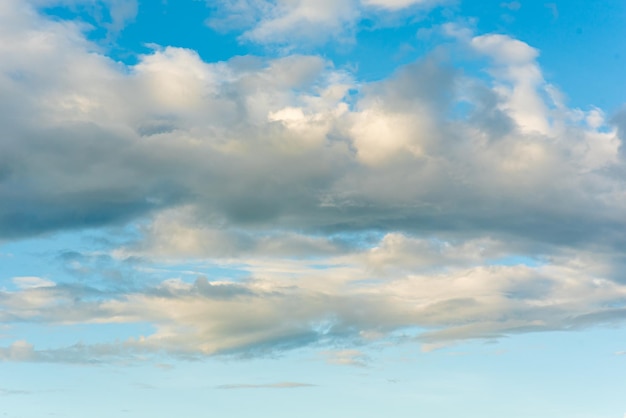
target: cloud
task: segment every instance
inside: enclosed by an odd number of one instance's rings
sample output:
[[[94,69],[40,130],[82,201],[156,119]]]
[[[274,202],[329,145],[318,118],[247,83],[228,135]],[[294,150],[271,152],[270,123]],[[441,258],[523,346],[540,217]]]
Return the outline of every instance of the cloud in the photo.
[[[12,280],[14,284],[18,287],[22,289],[27,289],[32,288],[53,286],[56,284],[51,281],[38,277],[14,277]]]
[[[3,174],[1,229],[4,238],[29,236],[49,231],[124,223],[171,207],[189,207],[198,224],[279,229],[287,231],[349,231],[375,228],[412,231],[470,230],[528,236],[538,240],[577,242],[590,239],[619,242],[622,182],[605,170],[616,166],[621,143],[615,131],[607,130],[597,116],[590,125],[586,113],[543,100],[552,89],[544,81],[535,59],[537,52],[526,44],[501,35],[481,35],[467,40],[466,47],[493,60],[491,84],[462,76],[440,57],[429,58],[405,67],[388,80],[357,85],[349,74],[316,56],[293,56],[271,60],[244,58],[218,63],[204,63],[195,52],[166,46],[143,57],[137,65],[125,68],[94,52],[76,28],[9,8],[11,25],[23,24],[4,34],[2,69],[5,125],[10,126],[0,163]],[[445,117],[459,100],[469,102],[473,108],[465,121]],[[40,40],[16,50],[11,46],[15,36]],[[38,119],[38,124],[26,123],[25,115]],[[357,96],[347,94],[352,87],[360,89]]]
[[[625,245],[623,127],[621,113],[608,121],[600,109],[569,109],[541,72],[536,48],[508,36],[447,27],[452,45],[485,71],[475,77],[460,70],[464,63],[447,57],[445,47],[376,82],[364,82],[320,56],[295,54],[279,58],[239,57],[223,62],[204,62],[196,52],[182,48],[156,46],[131,66],[115,62],[86,39],[79,24],[48,19],[32,8],[11,0],[0,5],[0,122],[4,128],[0,166],[0,238],[9,240],[68,230],[127,225],[136,233],[133,238],[100,256],[66,252],[66,267],[89,282],[63,283],[54,278],[16,278],[17,289],[0,291],[0,321],[9,324],[151,324],[155,332],[118,342],[37,348],[22,340],[0,349],[0,357],[9,361],[94,362],[162,354],[191,358],[213,355],[258,355],[305,346],[322,348],[366,343],[418,328],[417,340],[432,347],[473,338],[491,338],[523,332],[574,329],[622,320],[624,307],[623,249]],[[306,2],[285,4],[266,24],[284,22],[284,33],[301,18],[312,19]],[[207,265],[237,271],[237,277],[219,277]],[[187,272],[189,262],[205,264],[191,281]],[[159,262],[167,265],[168,277],[152,275]],[[319,18],[333,28],[335,14]],[[359,361],[358,356],[345,355],[337,361]]]
[[[350,349],[348,350],[344,350],[326,351],[322,353],[327,357],[327,362],[331,364],[342,365],[354,366],[359,367],[366,367],[370,360],[368,356],[364,353],[358,350]]]
[[[291,382],[280,382],[282,383],[262,384],[236,384],[220,385],[215,388],[220,389],[226,389],[230,390],[235,389],[292,389],[296,388],[313,387],[317,385],[305,383]]]
[[[210,26],[218,30],[246,29],[240,37],[244,40],[265,44],[289,45],[295,42],[302,43],[325,41],[331,37],[342,37],[346,29],[353,25],[358,17],[358,11],[354,0],[324,1],[299,0],[295,1],[237,0],[220,1],[217,5],[212,5],[218,11],[207,21]]]
[[[288,49],[322,44],[330,40],[347,42],[351,42],[359,22],[366,17],[387,13],[398,12],[413,7],[428,9],[445,2],[440,0],[280,0],[222,0],[216,3],[212,1],[208,3],[215,11],[207,21],[208,25],[215,29],[224,31],[233,30],[243,30],[241,40],[267,45],[281,46]]]
[[[426,350],[469,339],[497,338],[518,333],[557,330],[572,330],[624,321],[626,287],[606,277],[612,271],[599,260],[556,256],[541,263],[532,264],[502,256],[503,244],[485,242],[443,243],[389,235],[372,247],[318,260],[271,258],[250,258],[243,260],[247,276],[240,280],[210,280],[202,276],[191,282],[170,278],[155,286],[105,292],[83,287],[62,285],[26,288],[0,292],[1,321],[8,324],[31,323],[67,327],[77,324],[150,324],[155,331],[119,342],[93,344],[83,343],[67,347],[36,348],[23,340],[1,350],[0,356],[7,361],[99,363],[105,361],[125,362],[153,358],[160,353],[186,359],[196,359],[213,355],[243,357],[265,355],[301,347],[349,346],[383,341],[406,332]],[[364,366],[368,359],[362,352],[349,349],[328,352],[329,362]],[[412,260],[404,255],[422,252],[423,260]]]

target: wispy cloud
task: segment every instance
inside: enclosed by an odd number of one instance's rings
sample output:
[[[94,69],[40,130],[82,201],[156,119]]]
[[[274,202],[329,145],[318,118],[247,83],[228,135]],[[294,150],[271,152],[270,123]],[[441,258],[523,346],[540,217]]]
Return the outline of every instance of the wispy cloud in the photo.
[[[0,396],[24,395],[28,395],[33,394],[33,392],[28,390],[11,389],[5,388],[0,388]]]
[[[370,361],[370,357],[361,351],[352,349],[347,350],[338,350],[326,351],[322,353],[326,358],[326,361],[331,364],[352,366],[361,367],[366,367]]]
[[[240,282],[213,281],[201,276],[191,283],[171,278],[153,287],[103,292],[76,286],[40,286],[0,292],[1,320],[7,323],[54,324],[58,326],[139,323],[153,325],[154,331],[147,335],[138,335],[123,342],[84,344],[42,350],[23,340],[1,349],[0,358],[10,361],[98,363],[105,361],[134,361],[164,352],[176,357],[194,359],[215,355],[256,356],[305,346],[326,348],[335,344],[367,344],[385,339],[406,328],[420,328],[415,338],[428,349],[468,339],[493,338],[519,333],[552,330],[575,330],[595,325],[623,321],[626,286],[601,276],[610,271],[591,253],[588,260],[554,256],[551,260],[532,265],[508,260],[500,265],[499,243],[491,242],[450,244],[444,242],[428,243],[401,236],[386,236],[372,248],[324,260],[245,259],[249,277]],[[328,362],[361,366],[368,364],[368,357],[359,350],[327,351]],[[412,258],[416,247],[424,259]]]
[[[314,387],[318,385],[305,383],[293,382],[279,382],[281,383],[259,384],[234,384],[220,385],[215,387],[218,389],[276,389],[292,389],[297,388]]]
[[[522,5],[519,1],[513,1],[509,2],[502,2],[500,5],[501,7],[514,11],[521,9]]]
[[[206,2],[212,7],[213,11],[206,24],[215,29],[224,31],[233,30],[243,31],[240,40],[266,45],[279,46],[289,49],[297,44],[299,47],[323,44],[332,39],[334,43],[341,42],[353,42],[355,28],[362,19],[368,18],[376,20],[381,15],[398,14],[407,10],[413,12],[417,9],[429,10],[440,4],[449,2],[445,0],[306,0],[290,1],[280,0],[276,1],[264,0],[222,0]],[[415,13],[409,13],[410,17],[415,18]]]

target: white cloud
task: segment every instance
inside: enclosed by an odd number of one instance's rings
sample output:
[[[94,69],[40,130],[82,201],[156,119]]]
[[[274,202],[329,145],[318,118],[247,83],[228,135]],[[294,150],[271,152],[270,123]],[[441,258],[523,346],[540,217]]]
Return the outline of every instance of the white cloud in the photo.
[[[501,106],[515,121],[519,126],[528,131],[532,132],[549,133],[548,111],[545,101],[541,96],[541,90],[545,83],[536,59],[538,55],[538,51],[523,42],[504,35],[491,34],[473,37],[470,44],[475,50],[491,58],[496,65],[493,72],[497,80],[504,82],[496,86],[497,92],[507,100]]]
[[[12,280],[15,285],[22,289],[28,289],[33,288],[54,286],[56,284],[49,280],[38,277],[34,277],[14,277]]]
[[[242,39],[264,44],[292,45],[296,42],[304,43],[325,41],[332,37],[343,37],[346,29],[353,25],[359,14],[355,0],[280,0],[276,1],[260,0],[245,0],[243,1],[224,1],[217,4],[218,15],[208,20],[209,25],[218,29],[228,29],[232,26],[243,25],[247,30],[242,34]]]
[[[429,129],[429,122],[427,118],[421,118],[419,114],[405,114],[391,113],[376,109],[367,109],[355,115],[355,119],[350,131],[359,160],[368,165],[378,165],[399,154],[410,153],[417,157],[424,156],[424,150],[422,144],[425,138],[421,138]]]
[[[262,43],[283,43],[295,35],[302,40],[311,39],[321,36],[341,35],[345,26],[355,20],[357,12],[354,8],[352,0],[319,0],[315,1],[309,0],[299,0],[295,1],[279,1],[270,15],[262,17],[258,25],[244,34],[243,38]]]
[[[429,9],[446,1],[438,0],[222,0],[216,4],[209,3],[217,12],[207,21],[210,26],[218,30],[244,29],[241,39],[261,44],[278,45],[289,49],[298,46],[324,43],[328,40],[350,42],[360,20],[367,16],[376,15],[382,12],[398,12],[413,6]]]

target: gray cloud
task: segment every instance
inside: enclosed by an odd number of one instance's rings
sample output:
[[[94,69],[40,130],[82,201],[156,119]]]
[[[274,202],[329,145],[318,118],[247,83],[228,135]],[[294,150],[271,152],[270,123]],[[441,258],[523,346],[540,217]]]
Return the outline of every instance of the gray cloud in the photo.
[[[484,80],[465,75],[443,49],[378,82],[363,83],[319,56],[292,55],[276,59],[245,57],[217,63],[205,63],[194,51],[159,46],[129,67],[105,57],[72,23],[52,21],[10,0],[0,15],[0,123],[5,129],[0,146],[0,239],[20,239],[58,231],[133,224],[139,237],[99,256],[68,252],[59,259],[76,278],[91,278],[90,284],[32,282],[29,286],[0,290],[0,321],[7,324],[153,324],[155,332],[119,343],[40,349],[19,341],[0,350],[0,357],[9,361],[95,362],[163,353],[193,359],[208,355],[260,355],[303,346],[325,347],[334,343],[365,343],[416,327],[425,330],[417,339],[431,347],[471,338],[492,338],[521,332],[573,329],[621,320],[625,298],[622,251],[625,246],[623,128],[621,112],[609,124],[600,110],[569,109],[541,73],[535,48],[504,35],[481,35],[448,28],[456,48],[487,67]],[[183,265],[190,260],[202,260],[244,273],[240,281],[213,277],[209,268],[191,283],[181,278]],[[171,277],[150,278],[150,259],[170,264]],[[359,362],[358,356],[343,356],[336,361]]]
[[[236,226],[252,230],[275,229],[334,232],[369,230],[502,235],[558,244],[582,245],[591,241],[617,247],[624,244],[622,202],[623,181],[610,173],[617,165],[618,137],[601,131],[602,119],[589,113],[586,127],[572,119],[575,112],[543,101],[548,87],[543,81],[530,46],[500,35],[473,37],[467,46],[493,59],[494,83],[502,83],[502,90],[462,76],[445,59],[433,57],[403,68],[392,79],[361,85],[356,103],[347,103],[346,90],[356,86],[349,75],[317,57],[295,56],[263,62],[205,63],[192,51],[167,47],[145,56],[138,65],[124,69],[103,56],[90,53],[90,46],[75,29],[33,16],[22,16],[16,9],[9,37],[45,32],[49,57],[25,48],[4,47],[2,66],[6,133],[3,142],[0,196],[5,203],[0,210],[0,234],[9,239],[51,231],[125,223],[168,207],[190,206],[198,224]],[[466,120],[447,117],[459,100],[469,101],[474,109]],[[550,126],[547,107],[557,106]]]

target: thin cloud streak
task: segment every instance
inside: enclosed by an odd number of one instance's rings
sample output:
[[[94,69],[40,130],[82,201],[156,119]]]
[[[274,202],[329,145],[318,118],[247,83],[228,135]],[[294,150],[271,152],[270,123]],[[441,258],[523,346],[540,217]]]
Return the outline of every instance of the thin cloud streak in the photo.
[[[216,389],[234,390],[243,389],[292,389],[309,387],[313,387],[318,386],[313,384],[293,382],[280,382],[282,383],[260,384],[234,384],[220,385],[216,386]]]

